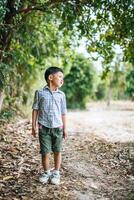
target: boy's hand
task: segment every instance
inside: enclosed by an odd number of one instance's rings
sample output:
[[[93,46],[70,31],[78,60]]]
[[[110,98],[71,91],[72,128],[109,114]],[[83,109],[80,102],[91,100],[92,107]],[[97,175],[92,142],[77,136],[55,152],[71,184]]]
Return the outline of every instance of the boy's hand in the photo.
[[[67,139],[68,133],[67,135],[67,130],[65,129],[63,129],[63,138],[66,139]]]
[[[35,138],[36,137],[37,131],[36,130],[36,126],[32,126],[32,134]]]

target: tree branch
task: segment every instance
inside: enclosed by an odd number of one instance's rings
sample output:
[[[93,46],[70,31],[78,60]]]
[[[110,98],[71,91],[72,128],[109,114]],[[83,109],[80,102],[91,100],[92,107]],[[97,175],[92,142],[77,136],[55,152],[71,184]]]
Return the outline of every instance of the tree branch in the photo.
[[[51,6],[51,7],[55,6],[60,3],[65,3],[69,1],[70,0],[52,0],[47,3],[43,5],[37,5],[31,6],[21,9],[17,11],[16,10],[16,14],[22,13],[26,13],[30,12],[34,10],[43,11],[49,7]]]

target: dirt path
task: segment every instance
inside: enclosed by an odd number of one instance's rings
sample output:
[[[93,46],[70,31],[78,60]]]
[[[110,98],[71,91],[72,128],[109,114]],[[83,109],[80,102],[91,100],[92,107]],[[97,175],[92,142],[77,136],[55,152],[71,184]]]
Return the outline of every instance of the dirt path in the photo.
[[[104,103],[90,103],[88,106],[89,109],[87,111],[83,111],[69,112],[68,116],[68,120],[69,128],[70,132],[77,132],[81,135],[84,133],[91,135],[92,133],[98,136],[98,137],[110,142],[129,142],[133,141],[134,143],[134,103],[132,102],[112,102],[111,108],[107,108],[106,104]]]
[[[18,122],[5,125],[4,129],[1,130],[1,180],[1,199],[4,200],[56,200],[60,199],[67,200],[130,200],[134,199],[134,135],[133,131],[134,125],[134,114],[132,110],[132,105],[120,104],[120,108],[117,104],[110,110],[108,110],[101,105],[95,104],[97,105],[92,104],[89,111],[83,112],[68,112],[69,135],[68,139],[63,146],[63,161],[61,170],[62,176],[60,186],[53,186],[49,184],[44,186],[38,182],[39,175],[42,171],[40,162],[39,147],[38,140],[31,137],[31,124],[29,120],[22,119],[18,119]],[[54,163],[51,159],[51,165]]]

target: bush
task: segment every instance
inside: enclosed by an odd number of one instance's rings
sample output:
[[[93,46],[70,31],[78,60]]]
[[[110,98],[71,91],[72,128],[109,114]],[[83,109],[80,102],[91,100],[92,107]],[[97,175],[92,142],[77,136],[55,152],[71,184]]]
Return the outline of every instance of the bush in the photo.
[[[89,61],[90,60],[86,59],[83,55],[77,55],[73,60],[71,68],[69,73],[65,78],[65,83],[63,87],[63,91],[66,93],[67,101],[68,108],[85,108],[86,106],[86,104],[89,99],[93,94],[94,88],[94,83],[95,71],[92,65]]]
[[[95,94],[96,95],[96,99],[99,100],[105,99],[106,95],[106,83],[101,83],[97,86],[97,90]]]
[[[131,98],[132,98],[133,101],[134,97],[134,68],[127,74],[126,79],[127,86],[126,89],[126,94]]]
[[[12,117],[15,116],[15,110],[6,108],[4,108],[4,109],[0,111],[0,124],[5,124],[3,123],[9,122]]]

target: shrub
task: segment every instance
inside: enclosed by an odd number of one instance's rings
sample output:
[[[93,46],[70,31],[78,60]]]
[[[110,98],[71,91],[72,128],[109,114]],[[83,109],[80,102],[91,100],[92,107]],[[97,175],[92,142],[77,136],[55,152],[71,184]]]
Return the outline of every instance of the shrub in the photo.
[[[94,88],[94,83],[95,71],[92,65],[89,61],[89,60],[84,57],[84,56],[80,54],[81,55],[76,55],[74,60],[73,60],[71,68],[69,73],[65,78],[65,83],[63,87],[63,91],[66,93],[67,101],[68,108],[85,108],[86,106],[86,104],[89,99],[93,94]]]

